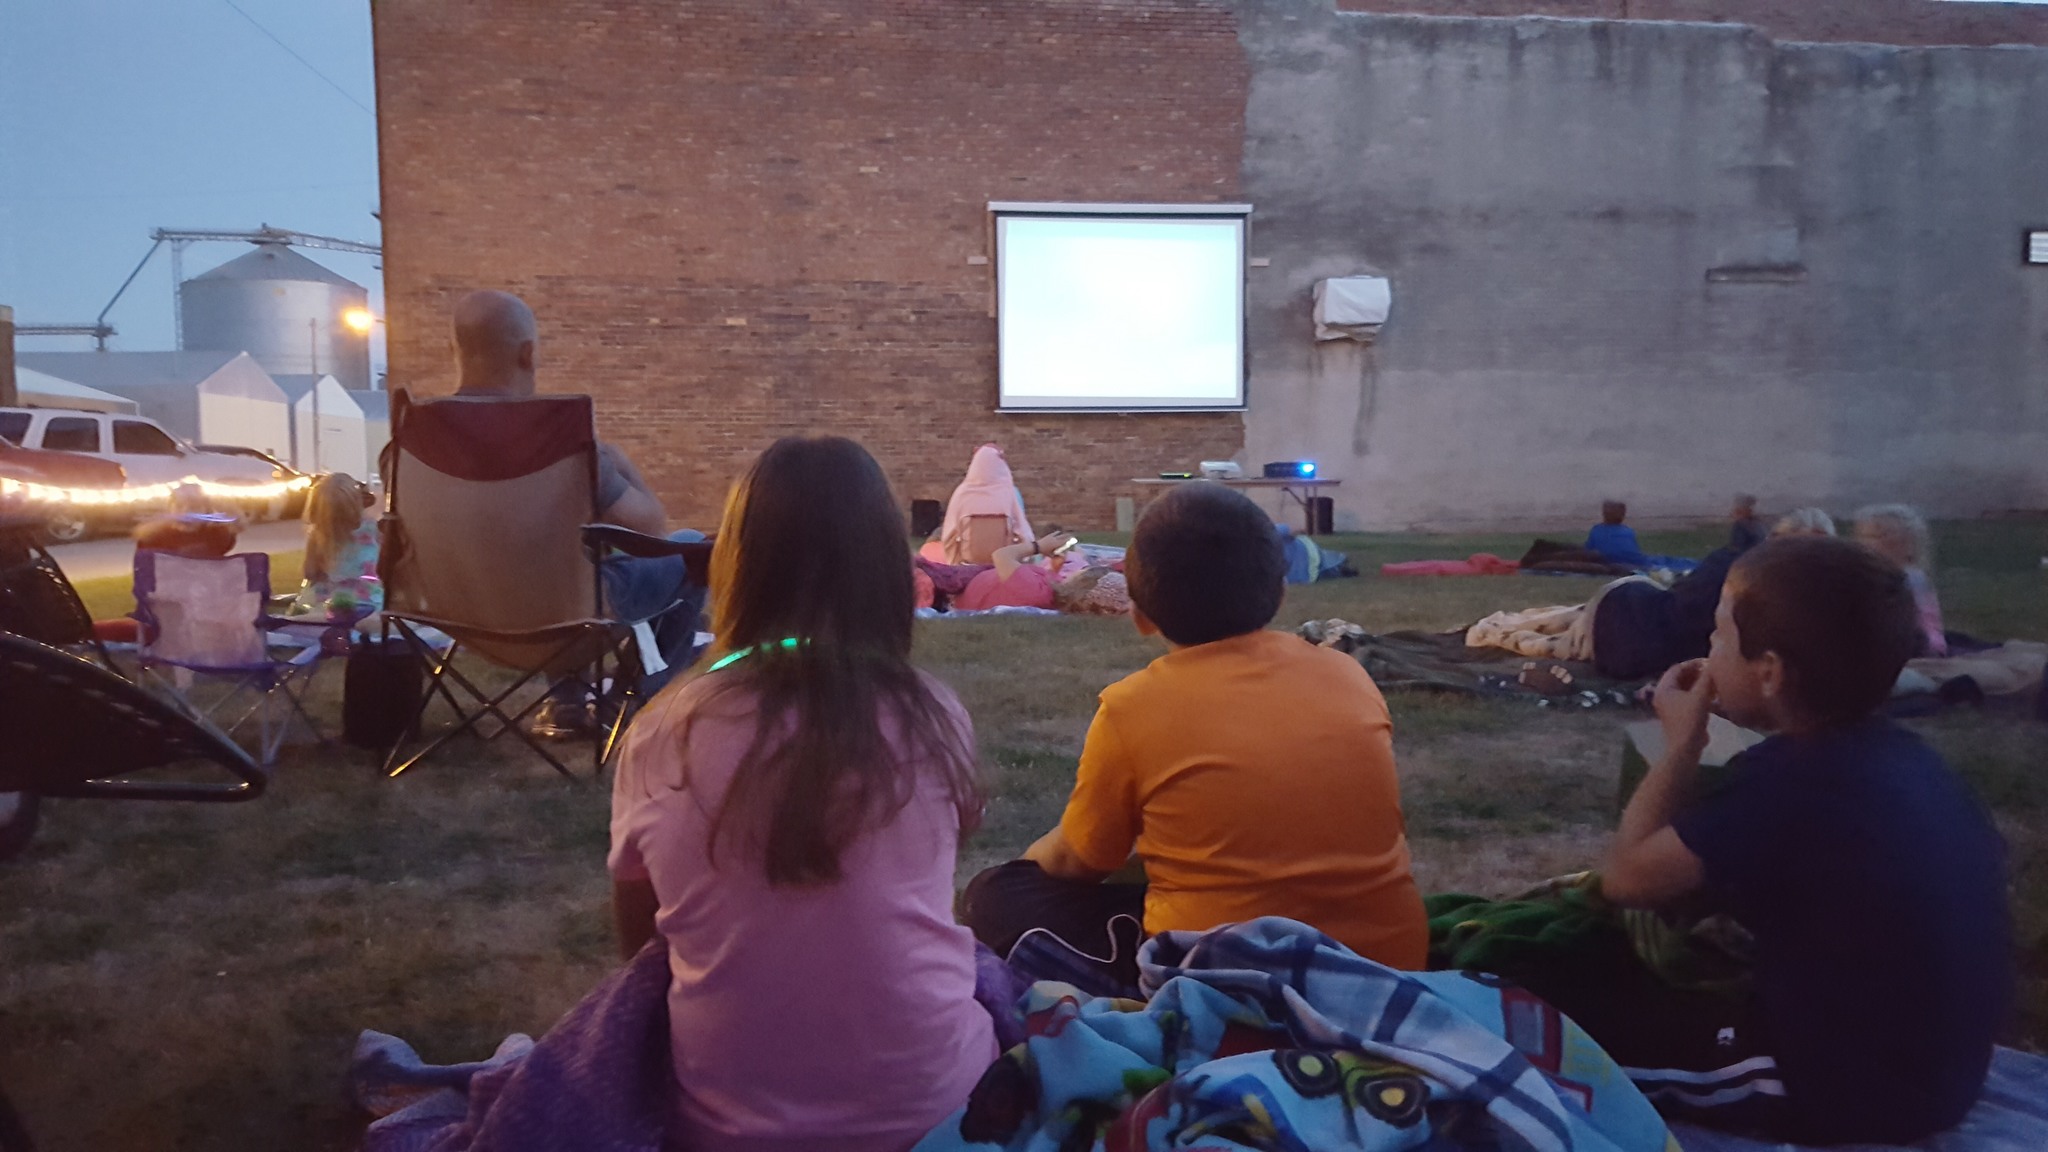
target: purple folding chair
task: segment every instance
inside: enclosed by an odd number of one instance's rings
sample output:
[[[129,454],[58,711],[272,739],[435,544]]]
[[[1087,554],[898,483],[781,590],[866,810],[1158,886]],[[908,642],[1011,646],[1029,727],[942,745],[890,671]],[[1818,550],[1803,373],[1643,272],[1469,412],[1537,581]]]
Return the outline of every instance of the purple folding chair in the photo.
[[[262,553],[238,553],[220,558],[196,558],[149,550],[137,550],[134,565],[134,587],[142,642],[138,654],[141,670],[197,714],[206,717],[232,735],[252,719],[256,720],[258,763],[270,768],[296,714],[317,741],[323,737],[301,700],[324,652],[317,626],[309,636],[304,625],[268,614],[269,557]],[[194,694],[200,680],[226,684],[225,692],[206,702]],[[225,717],[246,703],[232,721]]]

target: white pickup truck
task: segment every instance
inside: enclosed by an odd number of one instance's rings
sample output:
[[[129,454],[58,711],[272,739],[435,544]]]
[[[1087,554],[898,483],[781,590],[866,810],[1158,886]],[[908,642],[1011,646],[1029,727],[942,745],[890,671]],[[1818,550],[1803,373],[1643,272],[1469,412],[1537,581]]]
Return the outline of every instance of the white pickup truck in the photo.
[[[170,434],[154,421],[141,416],[58,409],[0,408],[0,438],[24,448],[93,456],[122,465],[129,488],[175,483],[190,477],[224,486],[250,486],[250,499],[226,498],[241,514],[250,519],[276,518],[286,503],[273,487],[290,476],[267,460],[200,450]],[[115,520],[130,520],[157,509],[142,505],[101,515],[77,507],[53,514],[47,533],[58,542],[82,538],[96,527],[115,527]]]

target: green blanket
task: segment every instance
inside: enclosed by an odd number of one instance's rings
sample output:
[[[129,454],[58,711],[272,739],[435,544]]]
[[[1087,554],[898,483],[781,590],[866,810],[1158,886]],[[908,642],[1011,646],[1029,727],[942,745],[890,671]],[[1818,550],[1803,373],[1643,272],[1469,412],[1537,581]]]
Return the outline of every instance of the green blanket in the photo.
[[[1750,989],[1749,935],[1728,916],[1709,914],[1669,914],[1617,908],[1601,895],[1597,873],[1585,872],[1552,879],[1508,900],[1493,900],[1465,894],[1441,894],[1425,898],[1430,934],[1430,968],[1488,972],[1539,987],[1546,973],[1641,963],[1672,987],[1746,999]]]

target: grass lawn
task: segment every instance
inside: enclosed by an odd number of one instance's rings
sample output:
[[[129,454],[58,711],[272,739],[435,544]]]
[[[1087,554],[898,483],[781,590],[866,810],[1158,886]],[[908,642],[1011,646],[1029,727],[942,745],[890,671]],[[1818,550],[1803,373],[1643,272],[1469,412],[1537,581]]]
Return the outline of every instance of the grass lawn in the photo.
[[[367,754],[336,745],[287,747],[271,793],[253,804],[223,807],[52,802],[35,845],[0,871],[0,1076],[45,1149],[335,1149],[353,1147],[362,1127],[341,1079],[356,1033],[368,1027],[404,1036],[433,1061],[483,1058],[508,1031],[541,1032],[613,963],[604,868],[608,797],[604,785],[571,784],[509,746],[462,743],[447,757],[394,782],[380,779]],[[1392,699],[1407,818],[1423,888],[1503,894],[1538,879],[1593,864],[1612,821],[1622,713],[1547,712],[1522,705],[1397,696]],[[920,624],[919,660],[958,689],[974,716],[996,794],[986,829],[963,849],[960,875],[1012,855],[1058,818],[1097,691],[1158,654],[1122,620],[1004,618]],[[2048,725],[2001,712],[1958,712],[1917,723],[1989,802],[2011,841],[2029,997],[2015,1043],[2048,1050]],[[1597,580],[1554,577],[1393,580],[1376,577],[1380,562],[1486,551],[1519,556],[1527,537],[1341,537],[1370,576],[1292,590],[1277,626],[1339,615],[1374,629],[1456,627],[1494,609],[1583,600]],[[2048,639],[2048,520],[1944,525],[1937,580],[1953,627],[1986,636]],[[1645,533],[1648,551],[1699,554],[1719,541],[1706,533]],[[330,667],[315,697],[318,714],[339,718],[339,673]],[[99,615],[126,610],[119,583],[85,589]]]

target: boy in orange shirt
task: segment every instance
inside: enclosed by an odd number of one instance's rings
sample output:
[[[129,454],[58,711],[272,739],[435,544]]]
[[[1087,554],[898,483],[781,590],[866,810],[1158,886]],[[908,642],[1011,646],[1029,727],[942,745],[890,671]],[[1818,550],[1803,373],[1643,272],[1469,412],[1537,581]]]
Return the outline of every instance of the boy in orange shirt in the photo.
[[[1191,484],[1175,489],[1149,509],[1136,529],[1126,563],[1134,621],[1142,634],[1163,636],[1171,651],[1103,692],[1082,753],[1076,784],[1060,824],[1015,860],[977,875],[963,897],[963,919],[986,945],[1005,956],[1027,932],[1048,931],[1125,983],[1134,983],[1136,931],[1202,930],[1271,914],[1306,922],[1367,957],[1398,968],[1421,969],[1427,954],[1427,918],[1410,870],[1386,701],[1362,666],[1346,656],[1267,629],[1284,596],[1284,561],[1268,517],[1243,495],[1219,485]],[[1103,884],[1136,851],[1149,884]]]

